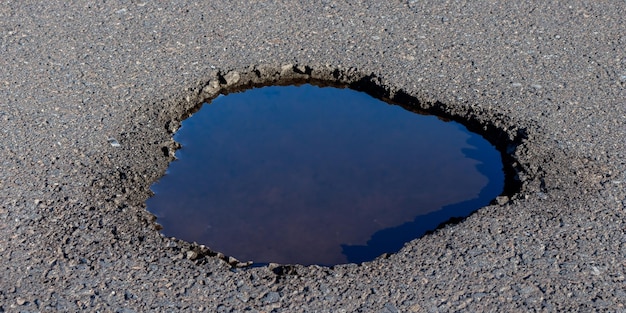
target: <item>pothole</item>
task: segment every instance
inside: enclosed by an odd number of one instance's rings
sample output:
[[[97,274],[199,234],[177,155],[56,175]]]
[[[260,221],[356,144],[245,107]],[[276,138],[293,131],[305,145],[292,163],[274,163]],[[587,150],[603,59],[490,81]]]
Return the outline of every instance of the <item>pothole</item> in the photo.
[[[346,88],[302,86],[273,86],[243,90],[215,98],[183,122],[173,138],[182,145],[164,177],[152,186],[155,195],[147,201],[148,210],[155,215],[165,235],[200,244],[243,261],[251,260],[256,263],[309,264],[331,265],[369,261],[383,254],[396,252],[406,243],[450,220],[462,219],[503,193],[510,194],[513,169],[503,166],[501,150],[514,148],[514,143],[499,139],[500,152],[480,135],[469,131],[461,124],[407,111],[400,106],[390,105],[365,93]],[[239,81],[239,75],[228,74],[207,88],[219,89],[219,85]],[[361,85],[352,85],[376,95],[381,89],[368,90]],[[502,133],[493,133],[491,139],[504,137]],[[395,96],[399,100],[407,95]]]

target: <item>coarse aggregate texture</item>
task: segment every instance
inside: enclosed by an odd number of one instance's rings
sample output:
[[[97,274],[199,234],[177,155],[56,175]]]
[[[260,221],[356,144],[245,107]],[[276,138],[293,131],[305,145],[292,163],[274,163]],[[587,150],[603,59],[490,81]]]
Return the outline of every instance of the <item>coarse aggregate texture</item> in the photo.
[[[626,3],[619,1],[520,1],[516,2],[400,0],[380,1],[172,1],[167,3],[134,1],[26,1],[1,2],[0,8],[0,312],[69,311],[135,312],[156,311],[274,312],[617,311],[626,312]],[[202,102],[222,92],[247,86],[314,79],[346,84],[407,105],[461,121],[499,145],[517,176],[519,193],[511,192],[457,224],[450,224],[408,244],[399,252],[367,263],[326,267],[278,266],[239,268],[237,261],[197,245],[162,236],[143,203],[150,195],[149,185],[163,175],[177,145],[171,138],[181,120]]]

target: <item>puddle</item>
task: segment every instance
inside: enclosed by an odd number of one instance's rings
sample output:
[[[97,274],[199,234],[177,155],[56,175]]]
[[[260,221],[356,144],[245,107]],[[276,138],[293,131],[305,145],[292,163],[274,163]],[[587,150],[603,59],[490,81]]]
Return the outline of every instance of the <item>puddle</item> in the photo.
[[[504,178],[500,153],[483,138],[455,122],[445,122],[434,116],[416,114],[350,89],[303,85],[262,87],[218,97],[184,121],[174,137],[182,146],[164,177],[152,186],[155,195],[147,201],[148,210],[156,215],[165,235],[199,243],[243,261],[251,260],[256,263],[309,264],[330,265],[371,260],[384,253],[398,252],[404,243],[421,236],[452,217],[463,217],[488,203],[503,191]]]

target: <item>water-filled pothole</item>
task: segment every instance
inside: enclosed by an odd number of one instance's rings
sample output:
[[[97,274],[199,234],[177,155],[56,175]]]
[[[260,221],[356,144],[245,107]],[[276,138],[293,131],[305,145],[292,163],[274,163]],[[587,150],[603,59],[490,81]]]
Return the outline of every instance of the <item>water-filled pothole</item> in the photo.
[[[465,216],[488,203],[502,192],[505,183],[500,153],[486,140],[457,123],[443,121],[434,116],[415,114],[395,105],[389,105],[364,93],[348,89],[303,85],[299,86],[275,86],[251,89],[218,97],[183,122],[174,139],[183,145],[164,177],[152,186],[155,195],[147,201],[148,210],[156,215],[165,235],[199,243],[243,261],[251,260],[256,263],[311,264],[330,265],[371,260],[384,253],[397,252],[406,242],[419,237],[451,218]]]

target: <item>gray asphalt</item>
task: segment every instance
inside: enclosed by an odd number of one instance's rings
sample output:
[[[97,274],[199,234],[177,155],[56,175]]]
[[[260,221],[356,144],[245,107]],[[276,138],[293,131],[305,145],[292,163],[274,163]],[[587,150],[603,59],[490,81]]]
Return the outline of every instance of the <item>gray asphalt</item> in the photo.
[[[524,1],[500,3],[449,1],[276,1],[174,1],[169,4],[137,1],[75,2],[14,1],[0,3],[0,311],[16,312],[57,311],[145,312],[149,311],[270,312],[619,311],[626,312],[626,3],[617,1]],[[408,105],[464,122],[508,152],[507,162],[518,178],[507,195],[464,220],[411,242],[398,253],[368,263],[337,266],[332,268],[291,266],[239,269],[228,264],[228,257],[196,245],[162,237],[143,203],[150,196],[149,185],[164,173],[176,145],[170,135],[192,108],[221,90],[309,79],[347,84]]]

